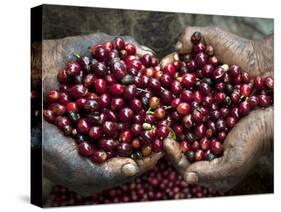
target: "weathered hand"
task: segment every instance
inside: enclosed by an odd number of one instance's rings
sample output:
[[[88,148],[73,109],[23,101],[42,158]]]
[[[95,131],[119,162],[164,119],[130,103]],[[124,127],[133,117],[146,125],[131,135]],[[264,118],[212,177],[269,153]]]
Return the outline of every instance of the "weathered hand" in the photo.
[[[273,35],[270,36],[263,40],[251,40],[243,38],[231,33],[225,31],[217,27],[187,27],[183,33],[179,37],[179,39],[175,47],[177,52],[181,54],[191,52],[192,44],[190,41],[192,35],[196,30],[202,33],[204,44],[209,44],[213,46],[215,50],[215,53],[219,60],[227,64],[235,64],[239,65],[242,69],[248,72],[251,76],[264,75],[273,75],[274,68],[273,65]],[[172,60],[173,53],[162,60],[162,65]]]
[[[129,158],[124,158],[120,157],[111,159],[101,165],[95,164],[88,159],[81,157],[78,153],[77,146],[72,138],[64,136],[62,132],[55,126],[43,120],[42,130],[43,136],[43,142],[42,146],[43,152],[43,175],[55,183],[63,185],[82,195],[89,195],[131,180],[154,166],[161,157],[163,153],[153,154],[143,160],[135,161]],[[33,62],[32,71],[33,83],[40,82],[41,74],[41,69],[40,56],[42,50],[42,67],[43,93],[45,93],[50,89],[58,89],[57,74],[59,69],[65,66],[66,62],[73,57],[73,52],[83,55],[89,51],[87,48],[99,43],[112,40],[115,37],[100,33],[84,36],[71,37],[58,40],[45,40],[41,44],[34,44],[32,50],[32,58]],[[148,52],[148,50],[136,43],[132,38],[124,37],[125,39],[135,43],[137,47],[137,54],[141,55]]]
[[[182,174],[188,183],[194,183],[213,188],[220,191],[228,191],[240,182],[253,166],[261,155],[272,150],[273,130],[273,106],[266,109],[258,109],[253,111],[247,116],[241,119],[238,123],[229,133],[224,143],[224,152],[222,157],[210,161],[203,161],[190,164],[182,153],[177,142],[170,139],[164,140],[164,147],[167,155],[181,174]],[[244,39],[215,27],[188,27],[180,37],[176,47],[179,53],[190,53],[192,44],[191,45],[190,38],[194,31],[198,31],[202,32],[204,43],[213,45],[216,54],[223,63],[239,65],[252,76],[263,75],[269,75],[273,76],[273,36],[262,41],[253,41]],[[169,63],[173,62],[175,52],[162,60],[162,66]]]

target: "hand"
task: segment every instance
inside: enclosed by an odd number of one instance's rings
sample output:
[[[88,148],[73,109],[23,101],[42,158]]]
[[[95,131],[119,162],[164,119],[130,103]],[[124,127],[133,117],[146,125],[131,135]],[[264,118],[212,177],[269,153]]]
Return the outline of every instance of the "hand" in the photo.
[[[240,182],[247,174],[255,164],[259,157],[263,154],[271,151],[273,138],[273,106],[265,109],[258,109],[253,111],[247,116],[241,119],[238,123],[229,133],[224,142],[224,152],[222,157],[210,161],[203,161],[190,164],[180,150],[178,143],[170,139],[164,140],[164,147],[167,155],[188,183],[194,183],[213,188],[219,191],[228,191]],[[206,27],[188,27],[180,37],[176,47],[179,53],[190,53],[192,44],[191,45],[190,38],[194,31],[201,31],[204,43],[213,45],[216,54],[223,63],[239,65],[252,76],[263,75],[261,76],[269,75],[273,76],[273,36],[262,41],[253,41],[242,38],[224,31],[218,28]],[[174,61],[175,52],[162,60],[161,65],[163,66]]]
[[[200,31],[203,37],[204,44],[209,44],[213,46],[215,50],[215,53],[219,60],[227,64],[237,64],[244,70],[248,72],[251,76],[264,75],[273,75],[274,68],[273,65],[273,35],[270,36],[263,40],[255,40],[255,41],[246,39],[225,31],[217,27],[187,27],[183,33],[179,37],[179,39],[175,47],[176,51],[181,54],[187,53],[191,53],[192,44],[190,41],[191,35],[196,31]],[[175,53],[173,53],[162,60],[162,66],[171,62]]]
[[[43,172],[45,177],[58,184],[63,185],[82,195],[89,195],[131,180],[135,177],[141,174],[147,170],[155,166],[158,160],[162,157],[162,153],[154,154],[148,157],[143,160],[135,161],[129,158],[124,158],[120,157],[111,159],[100,165],[95,164],[88,159],[84,158],[79,155],[75,141],[69,137],[65,137],[61,131],[55,126],[43,120],[42,130],[43,132]],[[50,89],[58,89],[57,74],[59,69],[65,66],[66,62],[72,58],[73,52],[83,55],[88,51],[88,47],[94,46],[96,44],[114,39],[114,37],[104,34],[91,34],[93,35],[72,37],[58,40],[44,40],[41,47],[37,44],[33,44],[32,55],[33,64],[32,69],[32,79],[33,83],[40,82],[41,73],[40,54],[42,48],[42,66],[43,92],[45,93]],[[125,37],[125,39],[135,43],[137,46],[137,54],[141,55],[149,52],[145,48],[139,45],[131,38]]]

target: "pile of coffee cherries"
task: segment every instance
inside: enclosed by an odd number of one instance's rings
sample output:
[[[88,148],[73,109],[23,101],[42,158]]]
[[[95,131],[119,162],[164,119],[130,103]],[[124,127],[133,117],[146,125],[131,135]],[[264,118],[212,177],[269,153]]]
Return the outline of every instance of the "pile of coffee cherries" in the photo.
[[[225,194],[213,190],[213,189],[203,187],[196,185],[188,185],[183,179],[172,167],[168,162],[162,159],[153,169],[129,183],[117,187],[109,190],[107,190],[89,197],[82,197],[62,186],[57,186],[53,187],[48,205],[53,207],[75,205],[99,204],[112,203],[119,203],[143,201],[164,200],[184,199],[195,198],[210,197],[221,196]]]
[[[43,113],[46,120],[54,124],[59,128],[64,131],[65,135],[73,137],[78,145],[79,152],[82,156],[89,157],[96,163],[101,163],[110,158],[119,156],[140,159],[148,156],[155,152],[163,152],[163,139],[169,136],[179,142],[182,150],[186,155],[189,161],[211,160],[223,154],[223,143],[228,133],[241,118],[257,107],[267,107],[273,104],[273,80],[270,76],[263,78],[259,77],[252,78],[237,65],[230,65],[220,63],[214,53],[214,48],[209,45],[205,46],[201,41],[201,35],[198,31],[191,36],[193,46],[191,54],[179,55],[175,62],[160,69],[157,57],[149,54],[137,55],[134,44],[126,42],[121,38],[116,38],[112,41],[97,45],[92,48],[90,56],[77,56],[77,60],[70,61],[58,74],[61,89],[48,91],[46,95],[47,106]]]
[[[131,157],[137,159],[148,156],[153,152],[160,152],[163,148],[162,140],[169,135],[168,125],[164,124],[165,120],[167,119],[165,106],[161,104],[160,99],[154,95],[159,95],[164,98],[163,102],[167,105],[172,97],[171,92],[167,90],[159,92],[161,86],[160,81],[150,76],[156,72],[160,74],[160,70],[157,58],[149,54],[145,54],[141,56],[136,55],[137,48],[131,43],[127,43],[121,38],[117,38],[112,41],[100,44],[92,47],[90,56],[83,56],[76,55],[77,59],[67,63],[66,67],[60,70],[57,76],[60,86],[60,90],[49,90],[46,94],[47,106],[43,113],[46,120],[54,124],[63,131],[66,136],[70,136],[74,138],[78,145],[79,152],[82,156],[89,157],[96,163],[101,163],[110,158],[118,156],[125,157]]]
[[[248,73],[244,71],[237,65],[221,64],[216,56],[213,46],[209,45],[204,45],[201,41],[201,35],[198,31],[191,36],[192,48],[192,53],[184,55],[179,55],[175,62],[164,67],[162,75],[160,79],[161,85],[166,89],[171,91],[173,96],[170,104],[173,109],[171,113],[172,124],[170,125],[175,133],[182,150],[186,155],[190,162],[205,160],[212,160],[223,153],[223,143],[228,133],[237,123],[241,118],[249,114],[250,111],[260,107],[265,108],[273,104],[273,90],[274,86],[273,78],[268,76],[263,78],[259,76],[252,78]]]

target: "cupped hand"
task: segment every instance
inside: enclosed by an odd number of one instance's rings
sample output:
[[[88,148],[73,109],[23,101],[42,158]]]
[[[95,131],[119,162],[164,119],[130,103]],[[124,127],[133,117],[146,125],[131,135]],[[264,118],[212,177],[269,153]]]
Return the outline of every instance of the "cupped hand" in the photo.
[[[240,182],[247,174],[255,164],[260,156],[272,150],[273,134],[273,106],[265,109],[257,109],[253,111],[247,116],[241,119],[234,128],[230,131],[225,140],[223,145],[224,151],[222,156],[211,161],[202,161],[191,164],[188,162],[185,156],[181,151],[177,142],[167,138],[164,142],[164,148],[167,155],[174,165],[183,176],[188,183],[194,183],[213,188],[219,191],[228,191]],[[210,44],[215,48],[215,53],[218,57],[219,61],[230,65],[235,64],[239,65],[243,70],[248,72],[252,76],[273,76],[273,36],[269,37],[264,40],[256,41],[248,40],[222,30],[216,27],[188,27],[180,36],[176,48],[179,54],[191,53],[192,44],[190,41],[191,35],[196,31],[202,32],[203,40],[206,45]],[[177,53],[173,53],[162,60],[161,65],[164,66],[169,63],[173,62]]]
[[[79,155],[75,141],[69,137],[65,137],[61,131],[55,126],[43,120],[42,126],[43,142],[42,146],[43,156],[43,175],[52,181],[58,184],[63,185],[82,195],[89,195],[118,185],[131,180],[135,177],[141,174],[147,170],[154,167],[158,160],[162,157],[162,153],[156,153],[142,160],[135,161],[130,158],[118,157],[110,159],[101,164],[95,164],[90,160]],[[112,40],[114,37],[102,33],[83,36],[70,37],[57,40],[45,40],[40,44],[34,44],[32,48],[32,58],[33,62],[32,71],[32,79],[34,84],[40,82],[42,76],[43,88],[43,95],[50,89],[58,89],[59,85],[57,79],[57,74],[59,69],[63,68],[68,61],[73,58],[73,53],[77,53],[81,55],[87,55],[89,52],[89,48],[99,43]],[[137,54],[141,55],[145,53],[149,53],[148,49],[137,44],[132,38],[124,37],[125,40],[135,43],[137,47]],[[42,52],[42,61],[41,57]]]
[[[251,76],[264,75],[273,75],[273,52],[273,35],[269,36],[262,40],[251,40],[243,38],[229,32],[225,31],[218,27],[187,27],[179,37],[179,39],[175,46],[176,51],[180,54],[189,53],[191,52],[192,46],[190,39],[193,33],[197,31],[201,32],[203,42],[207,45],[212,45],[214,48],[215,52],[214,52],[220,62],[221,61],[227,64],[235,64],[239,65],[242,69],[248,72]],[[169,62],[172,57],[171,56],[163,59],[161,64]]]

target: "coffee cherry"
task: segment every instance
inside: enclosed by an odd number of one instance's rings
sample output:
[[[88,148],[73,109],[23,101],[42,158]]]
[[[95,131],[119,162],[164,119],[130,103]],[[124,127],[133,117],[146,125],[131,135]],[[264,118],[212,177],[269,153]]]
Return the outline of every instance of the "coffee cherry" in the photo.
[[[91,156],[93,154],[94,150],[94,148],[87,142],[81,142],[78,146],[79,152],[82,156],[87,157]]]
[[[103,132],[102,128],[98,126],[92,126],[94,127],[90,128],[89,133],[90,138],[95,141],[97,141],[102,138]]]
[[[197,31],[193,33],[191,37],[191,42],[194,44],[196,44],[200,42],[201,40],[201,33]]]
[[[190,108],[189,104],[185,103],[180,103],[177,107],[177,112],[181,114],[182,115],[187,115],[189,113],[190,109]]]
[[[205,137],[203,137],[200,141],[200,148],[203,150],[208,150],[209,149],[210,143],[209,139]]]
[[[98,112],[100,108],[100,105],[99,105],[97,100],[88,99],[90,100],[86,100],[83,106],[83,109],[88,113]]]
[[[102,163],[106,161],[107,157],[107,155],[105,151],[99,150],[94,150],[93,154],[92,155],[92,160],[96,163]]]
[[[166,90],[161,90],[160,95],[161,102],[165,105],[170,105],[171,102],[173,97],[172,96],[171,92],[170,91],[165,89]]]
[[[199,44],[194,44],[192,48],[192,54],[195,55],[199,53],[204,52],[206,47],[205,46],[203,43],[197,43]]]
[[[254,81],[254,87],[257,89],[261,89],[263,86],[264,79],[263,81],[262,77],[258,76],[257,76]]]
[[[198,67],[201,68],[207,63],[208,58],[206,54],[202,52],[198,53],[195,57],[195,61]]]
[[[191,74],[187,73],[182,76],[182,81],[181,81],[183,85],[187,88],[190,88],[194,86],[196,82],[196,78],[194,74]]]
[[[53,115],[55,116],[59,116],[63,115],[66,111],[66,110],[65,106],[58,103],[53,103],[49,105],[48,108],[51,112],[52,110]]]
[[[113,44],[114,48],[118,49],[116,50],[121,50],[125,48],[125,43],[124,39],[120,37],[116,37],[113,41]]]
[[[106,82],[104,79],[96,79],[94,82],[95,90],[98,94],[102,94],[106,92],[107,91],[107,87]]]
[[[144,66],[149,67],[151,66],[151,62],[152,58],[150,54],[145,54],[141,57],[141,61]]]
[[[242,82],[248,84],[246,83],[250,83],[250,77],[248,73],[244,71],[241,73],[241,76]]]
[[[248,102],[246,101],[242,102],[239,106],[239,112],[240,116],[244,116],[249,114],[250,110],[250,106]]]
[[[119,136],[119,141],[125,143],[130,143],[133,137],[133,134],[131,130],[125,130],[121,132]]]
[[[155,139],[152,143],[151,147],[153,152],[157,153],[162,151],[163,149],[163,141],[159,139]]]
[[[43,113],[44,118],[49,122],[51,122],[52,123],[55,119],[55,117],[52,111],[50,110],[44,110]]]
[[[192,151],[188,151],[186,154],[187,158],[189,161],[193,161],[194,159],[194,152]]]
[[[157,108],[160,104],[160,99],[156,97],[153,97],[149,99],[149,106],[152,110],[153,109]]]
[[[215,153],[213,154],[218,155],[222,153],[223,149],[223,147],[221,143],[217,141],[212,141],[211,144],[211,149],[212,153]]]
[[[201,93],[205,95],[207,95],[211,92],[211,88],[207,83],[203,82],[201,83],[200,84],[198,88]]]
[[[229,71],[228,71],[232,79],[236,78],[237,77],[241,74],[241,70],[239,66],[235,65],[231,65],[233,66],[230,66]]]
[[[70,88],[69,92],[70,96],[74,97],[72,98],[78,98],[76,99],[83,97],[87,94],[87,90],[83,85],[79,84],[78,85],[74,85],[74,86]]]
[[[266,77],[263,82],[264,85],[266,89],[271,90],[273,90],[274,86],[274,82],[272,77]]]
[[[90,129],[90,128],[89,124],[85,118],[83,118],[79,120],[77,124],[77,128],[78,132],[82,133],[83,134],[88,134],[88,133]]]
[[[66,105],[66,111],[78,112],[78,108],[76,103],[74,102],[68,102]]]
[[[248,97],[250,95],[251,89],[249,84],[243,84],[240,88],[240,94],[244,97]]]
[[[114,84],[112,85],[111,85],[109,89],[110,93],[114,95],[115,96],[119,96],[123,94],[124,92],[124,86],[120,84]]]
[[[222,82],[226,74],[225,75],[225,71],[222,66],[217,67],[213,72],[212,75],[212,79],[217,82]]]
[[[124,157],[128,157],[132,152],[132,148],[131,144],[127,143],[120,143],[117,147],[117,151],[119,156]]]
[[[158,120],[160,120],[164,118],[166,114],[166,113],[165,109],[161,108],[157,108],[154,112],[154,117]]]
[[[270,97],[263,94],[262,94],[258,96],[259,101],[259,105],[262,107],[268,107],[270,104]]]
[[[111,96],[107,93],[100,95],[98,101],[98,105],[99,103],[100,107],[105,108],[109,107],[111,104],[112,103],[113,105],[113,102]]]
[[[179,95],[182,91],[182,87],[180,82],[176,80],[174,80],[171,85],[171,90],[174,95]]]
[[[190,90],[184,90],[181,94],[180,96],[182,101],[188,102],[192,102],[194,100],[194,96],[192,91]]]
[[[142,110],[143,109],[143,105],[142,107],[143,103],[138,99],[134,99],[130,101],[130,107],[133,111],[137,113],[138,112]]]
[[[173,76],[176,71],[175,66],[173,64],[170,64],[166,65],[163,69],[163,73],[169,75],[169,76]]]
[[[167,137],[169,134],[169,130],[167,126],[159,125],[161,126],[157,127],[156,131],[156,135],[162,140],[162,139]]]
[[[134,45],[130,43],[126,43],[124,48],[127,52],[128,55],[135,55],[136,53],[136,49],[135,45]]]
[[[118,115],[119,118],[121,122],[130,122],[132,119],[134,115],[133,111],[129,108],[125,108],[121,109]]]
[[[60,83],[65,84],[67,83],[69,78],[68,77],[67,73],[65,69],[61,69],[58,73],[57,78]]]
[[[66,67],[66,71],[67,75],[72,76],[76,76],[80,74],[81,68],[78,62],[74,61],[71,61],[67,63]]]
[[[114,122],[109,121],[105,121],[102,127],[102,129],[105,134],[105,135],[113,137],[116,137],[117,133],[117,129],[118,127],[116,123]]]
[[[200,138],[204,137],[206,134],[206,128],[204,124],[201,124],[195,127],[195,135]]]
[[[47,92],[47,101],[50,102],[55,102],[59,100],[59,96],[60,96],[59,92],[56,90],[51,90]]]
[[[106,76],[107,72],[107,68],[104,63],[100,62],[96,62],[98,63],[93,64],[91,67],[92,70],[94,75],[98,77],[104,78]]]

